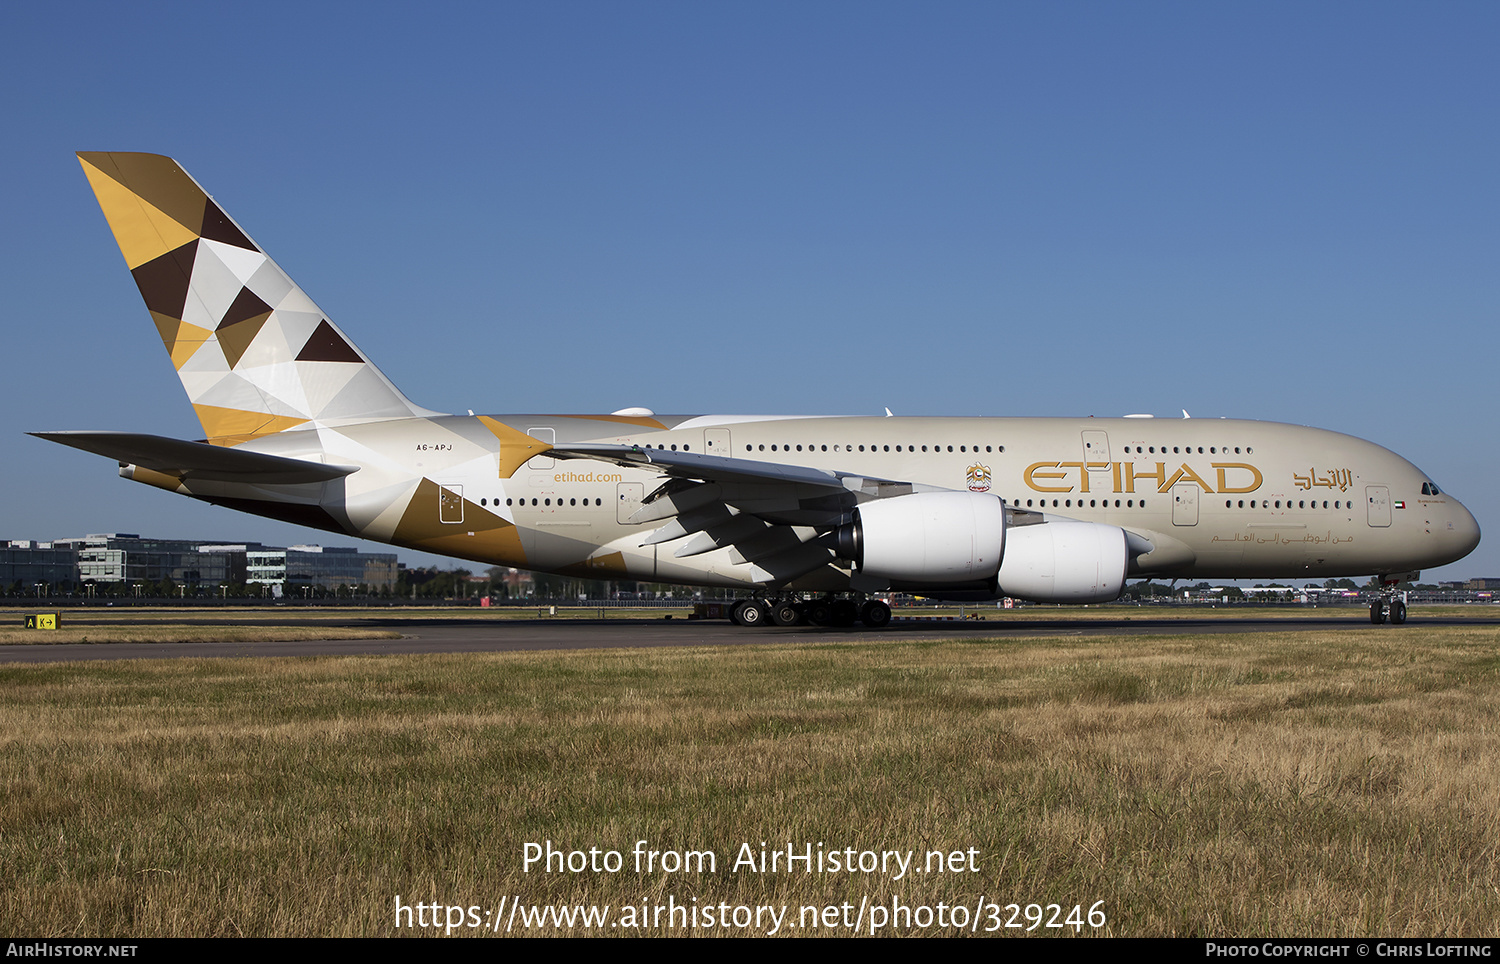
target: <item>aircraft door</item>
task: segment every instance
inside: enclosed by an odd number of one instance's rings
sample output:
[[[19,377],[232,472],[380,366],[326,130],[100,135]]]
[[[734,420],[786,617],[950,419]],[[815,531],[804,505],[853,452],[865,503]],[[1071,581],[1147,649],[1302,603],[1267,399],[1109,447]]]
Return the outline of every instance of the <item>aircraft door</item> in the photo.
[[[704,430],[704,449],[707,454],[727,458],[732,457],[732,448],[730,438],[730,430],[726,428],[714,428]]]
[[[556,444],[555,435],[555,429],[550,427],[534,427],[526,429],[528,434],[552,447]],[[555,459],[543,455],[532,457],[527,464],[530,469],[540,470],[551,469],[555,467]]]
[[[628,524],[629,519],[640,507],[645,495],[644,488],[644,483],[629,483],[623,482],[617,484],[617,523],[622,524]]]
[[[1106,432],[1101,430],[1082,431],[1083,457],[1085,463],[1084,472],[1088,473],[1090,486],[1102,484],[1105,492],[1111,487],[1108,478],[1111,460],[1109,444]]]
[[[462,485],[458,484],[439,486],[439,510],[440,522],[446,524],[462,524],[464,519]]]
[[[1111,462],[1107,433],[1099,430],[1091,430],[1082,432],[1085,462]]]
[[[1172,488],[1173,504],[1173,524],[1179,526],[1195,526],[1198,522],[1199,487],[1193,483],[1180,483]]]
[[[1388,486],[1366,486],[1368,521],[1368,525],[1372,527],[1389,527],[1391,523],[1391,502]]]

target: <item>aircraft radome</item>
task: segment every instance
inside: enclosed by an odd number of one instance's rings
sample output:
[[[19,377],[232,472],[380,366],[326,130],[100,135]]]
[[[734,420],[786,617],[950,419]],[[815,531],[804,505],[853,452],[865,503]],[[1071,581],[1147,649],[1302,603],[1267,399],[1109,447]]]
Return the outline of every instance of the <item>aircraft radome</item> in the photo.
[[[1410,572],[1456,561],[1478,545],[1474,516],[1406,460],[1375,444],[1342,434],[1292,425],[1221,419],[988,418],[667,416],[636,408],[600,415],[452,415],[429,411],[408,400],[174,160],[153,154],[80,153],[82,165],[206,435],[205,442],[117,432],[50,432],[39,436],[118,460],[121,476],[215,504],[320,529],[486,563],[594,578],[622,578],[744,590],[734,615],[740,623],[818,621],[886,623],[891,610],[871,594],[897,590],[946,599],[1087,603],[1114,599],[1129,577],[1204,579],[1382,576],[1391,586]],[[1403,599],[1390,590],[1371,609],[1375,622],[1405,620]]]

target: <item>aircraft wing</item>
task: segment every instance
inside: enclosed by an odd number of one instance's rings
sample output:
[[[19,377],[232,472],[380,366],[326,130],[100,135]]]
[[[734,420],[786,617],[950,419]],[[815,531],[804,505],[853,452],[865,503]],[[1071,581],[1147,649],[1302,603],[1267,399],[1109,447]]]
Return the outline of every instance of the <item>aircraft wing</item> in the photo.
[[[629,523],[665,522],[645,536],[642,545],[674,543],[673,556],[681,558],[727,548],[730,562],[749,566],[755,581],[770,585],[786,585],[832,563],[837,556],[830,535],[859,503],[922,492],[945,491],[938,487],[809,467],[629,445],[601,443],[570,443],[547,450],[547,457],[601,461],[635,469],[650,468],[665,477],[664,483],[645,497]]]
[[[258,484],[297,484],[326,482],[358,472],[358,466],[333,465],[246,451],[236,448],[137,433],[115,432],[65,431],[28,434],[114,459],[123,465],[131,464],[176,477]]]
[[[654,467],[665,476],[721,483],[786,483],[826,488],[831,492],[856,491],[869,485],[907,485],[895,481],[803,466],[724,457],[704,454],[608,443],[565,444],[548,450],[545,455],[559,458],[604,461],[631,468]]]

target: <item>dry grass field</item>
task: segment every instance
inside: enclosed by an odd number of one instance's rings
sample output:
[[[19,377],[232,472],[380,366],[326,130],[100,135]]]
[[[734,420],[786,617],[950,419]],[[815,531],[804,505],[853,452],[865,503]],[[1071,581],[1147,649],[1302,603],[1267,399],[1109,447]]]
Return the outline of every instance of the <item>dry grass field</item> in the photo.
[[[477,907],[466,923],[548,903],[610,906],[612,928],[539,924],[524,933],[684,933],[667,918],[649,920],[654,905],[788,907],[783,934],[849,934],[842,924],[809,932],[803,906],[961,907],[976,931],[1024,918],[1026,903],[1101,909],[1106,935],[1493,935],[1500,923],[1500,625],[1373,627],[1343,621],[1325,630],[1216,635],[727,647],[393,657],[138,661],[0,666],[0,932],[39,935],[386,935],[445,932],[443,927],[397,926],[396,901]],[[738,848],[770,848],[929,851],[976,850],[977,873],[735,872]],[[542,873],[523,869],[524,844],[551,840],[558,849],[620,851],[624,870]],[[715,852],[714,870],[634,873],[630,853],[640,839],[656,850]],[[895,920],[879,933],[942,934],[955,928]],[[693,933],[763,933],[771,928],[713,923]],[[621,923],[647,905],[642,927]]]

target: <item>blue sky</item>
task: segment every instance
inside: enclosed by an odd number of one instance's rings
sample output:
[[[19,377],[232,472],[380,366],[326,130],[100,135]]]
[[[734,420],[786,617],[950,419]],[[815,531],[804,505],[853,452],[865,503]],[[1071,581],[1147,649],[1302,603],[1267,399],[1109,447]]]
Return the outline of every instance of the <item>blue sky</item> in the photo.
[[[201,433],[72,152],[135,149],[174,155],[414,401],[439,410],[732,412],[838,414],[1117,415],[1244,417],[1312,424],[1368,438],[1404,454],[1472,508],[1489,537],[1470,558],[1428,577],[1500,576],[1500,515],[1489,498],[1500,463],[1493,440],[1493,328],[1500,299],[1500,77],[1494,69],[1500,14],[1495,4],[856,3],[273,4],[5,5],[0,11],[7,147],[0,165],[13,189],[0,196],[11,457],[4,460],[0,539],[105,531],[285,542],[346,540],[215,509],[117,479],[109,462],[23,436],[28,429],[129,429],[193,438]]]

